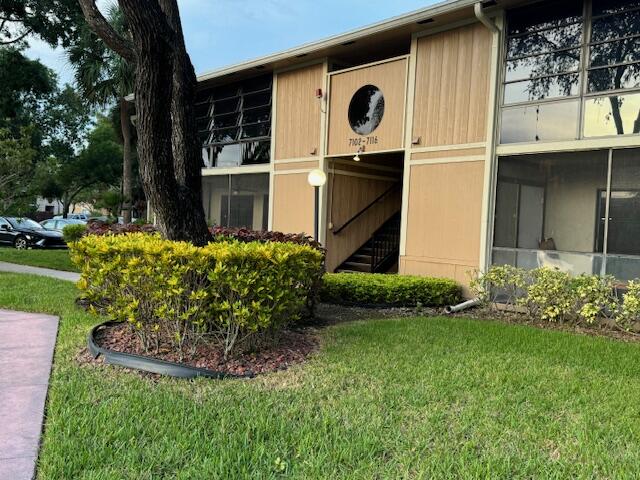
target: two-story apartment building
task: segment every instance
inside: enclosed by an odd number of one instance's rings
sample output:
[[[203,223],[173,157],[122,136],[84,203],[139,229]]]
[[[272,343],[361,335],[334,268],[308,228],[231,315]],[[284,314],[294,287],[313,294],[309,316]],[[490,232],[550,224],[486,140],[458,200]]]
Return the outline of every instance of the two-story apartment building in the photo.
[[[505,263],[531,268],[548,264],[575,273],[611,273],[623,281],[640,275],[640,0],[475,1],[459,0],[443,3],[344,34],[200,76],[199,126],[203,141],[203,202],[210,223],[308,233],[314,232],[314,190],[306,179],[312,169],[322,169],[329,179],[320,189],[318,224],[320,239],[328,248],[327,269],[380,271],[397,269],[399,273],[449,277],[466,283],[468,271]]]

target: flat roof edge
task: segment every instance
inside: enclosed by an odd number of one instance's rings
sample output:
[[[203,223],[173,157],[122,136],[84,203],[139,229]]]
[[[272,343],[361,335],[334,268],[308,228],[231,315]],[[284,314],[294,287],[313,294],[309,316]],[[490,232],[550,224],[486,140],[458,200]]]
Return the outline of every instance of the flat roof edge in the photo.
[[[241,71],[280,61],[326,48],[337,46],[343,43],[351,41],[406,25],[427,18],[451,12],[471,6],[481,0],[454,0],[441,2],[430,6],[400,15],[363,27],[295,47],[289,49],[206,72],[197,76],[198,82],[210,80]]]

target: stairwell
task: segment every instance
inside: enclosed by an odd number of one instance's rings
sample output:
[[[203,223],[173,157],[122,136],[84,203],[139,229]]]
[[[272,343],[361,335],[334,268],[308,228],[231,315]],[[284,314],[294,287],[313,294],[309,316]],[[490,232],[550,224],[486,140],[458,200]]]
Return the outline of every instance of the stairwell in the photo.
[[[391,217],[359,248],[334,271],[338,272],[353,273],[359,272],[372,273],[385,273],[397,262],[400,244],[400,212],[397,212]]]

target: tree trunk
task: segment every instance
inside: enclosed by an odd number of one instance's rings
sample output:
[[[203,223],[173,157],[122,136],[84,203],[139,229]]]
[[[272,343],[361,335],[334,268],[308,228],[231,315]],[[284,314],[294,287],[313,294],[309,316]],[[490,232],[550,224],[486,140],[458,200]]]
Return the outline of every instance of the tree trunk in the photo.
[[[200,145],[197,140],[194,111],[196,76],[185,47],[176,0],[118,0],[129,28],[130,43],[118,35],[108,24],[95,5],[95,0],[79,0],[87,22],[109,47],[131,62],[135,68],[135,85],[134,89],[137,123],[140,176],[145,194],[156,217],[159,228],[168,239],[186,240],[198,245],[208,243],[210,236],[206,222],[202,200]]]
[[[120,98],[120,119],[123,142],[123,160],[122,183],[122,193],[123,201],[122,210],[123,222],[126,224],[131,223],[132,219],[132,170],[131,147],[131,129],[129,111],[129,104],[124,98]]]

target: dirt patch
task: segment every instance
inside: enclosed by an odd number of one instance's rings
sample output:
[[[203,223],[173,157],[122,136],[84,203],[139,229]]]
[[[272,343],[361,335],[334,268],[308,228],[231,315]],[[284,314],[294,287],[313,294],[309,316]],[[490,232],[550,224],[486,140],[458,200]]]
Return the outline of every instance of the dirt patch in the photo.
[[[221,348],[214,344],[202,342],[193,352],[187,350],[181,360],[176,351],[169,345],[160,345],[156,348],[146,353],[139,338],[128,324],[117,324],[100,329],[96,332],[95,339],[97,346],[119,352],[141,355],[163,360],[235,375],[242,375],[249,376],[286,369],[290,366],[305,361],[307,357],[318,349],[319,343],[316,330],[311,328],[283,331],[272,341],[261,346],[259,350],[241,352],[225,360]]]

